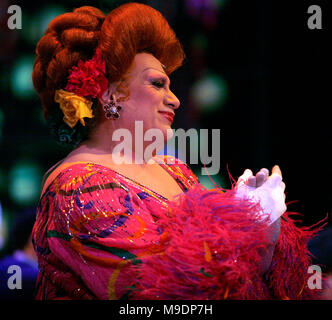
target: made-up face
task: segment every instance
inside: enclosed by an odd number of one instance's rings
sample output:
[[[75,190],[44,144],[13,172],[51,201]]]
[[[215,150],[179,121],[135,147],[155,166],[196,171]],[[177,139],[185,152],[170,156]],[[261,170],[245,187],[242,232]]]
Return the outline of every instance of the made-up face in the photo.
[[[127,86],[129,90],[129,99],[118,104],[122,106],[120,113],[120,118],[116,120],[116,127],[126,128],[134,132],[135,126],[135,121],[142,121],[143,125],[143,131],[145,132],[150,129],[160,129],[164,136],[167,137],[167,129],[171,129],[171,125],[177,108],[180,106],[180,102],[170,89],[170,81],[161,64],[153,55],[146,53],[138,53],[135,57],[129,72],[126,76],[127,80]]]

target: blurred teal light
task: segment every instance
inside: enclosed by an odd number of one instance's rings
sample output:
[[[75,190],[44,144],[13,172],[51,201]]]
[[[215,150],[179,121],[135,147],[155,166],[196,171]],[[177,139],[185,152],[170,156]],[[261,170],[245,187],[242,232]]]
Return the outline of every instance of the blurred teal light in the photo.
[[[201,172],[202,169],[200,168],[199,170],[195,171],[195,173],[198,178],[200,182],[205,188],[209,190],[218,187],[224,187],[223,181],[220,175],[221,174],[214,175],[209,177],[208,175],[202,175]],[[209,170],[207,166],[207,168],[206,167],[208,173]],[[212,178],[212,182],[211,180]]]
[[[33,56],[22,56],[17,59],[15,64],[14,64],[12,69],[10,82],[12,90],[13,95],[20,99],[24,99],[31,98],[35,93],[32,82],[32,77],[31,79],[32,74],[34,58]]]
[[[12,200],[21,205],[31,205],[35,203],[38,199],[40,192],[40,186],[42,175],[41,170],[36,164],[29,162],[25,161],[16,163],[11,169],[9,173],[9,193]]]

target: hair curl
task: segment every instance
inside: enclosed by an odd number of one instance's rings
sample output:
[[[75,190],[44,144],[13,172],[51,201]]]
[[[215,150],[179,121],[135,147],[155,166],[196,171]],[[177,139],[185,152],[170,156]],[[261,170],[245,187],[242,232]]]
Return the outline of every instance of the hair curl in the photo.
[[[37,44],[36,52],[37,56],[34,63],[32,77],[34,86],[41,98],[45,117],[52,134],[56,136],[58,141],[76,146],[83,140],[87,138],[91,130],[98,121],[98,116],[97,100],[94,101],[93,107],[94,119],[87,119],[85,128],[79,123],[73,128],[68,127],[63,121],[63,114],[58,104],[54,100],[55,91],[66,87],[69,70],[81,60],[91,59],[98,47],[106,63],[107,76],[110,83],[119,82],[119,89],[129,95],[123,83],[125,76],[137,53],[144,52],[150,53],[166,66],[166,73],[170,74],[182,64],[184,57],[184,53],[181,45],[175,34],[161,13],[147,5],[136,3],[127,3],[111,11],[107,16],[97,8],[86,6],[75,9],[71,12],[60,15],[51,21],[44,35]]]

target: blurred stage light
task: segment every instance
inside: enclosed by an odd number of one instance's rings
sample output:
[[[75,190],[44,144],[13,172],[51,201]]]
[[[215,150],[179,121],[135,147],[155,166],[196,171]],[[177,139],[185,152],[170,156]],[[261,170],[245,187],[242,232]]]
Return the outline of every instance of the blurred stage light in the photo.
[[[23,15],[23,25],[25,26],[22,30],[22,34],[27,41],[35,45],[38,44],[37,43],[43,35],[47,28],[50,21],[57,16],[66,12],[67,10],[61,6],[49,5],[35,12],[37,13],[33,16],[26,14]]]
[[[32,77],[31,79],[32,74],[34,58],[33,56],[27,56],[22,56],[17,59],[12,68],[10,81],[12,93],[14,96],[20,99],[27,99],[33,97],[35,93],[32,82]]]
[[[204,10],[210,10],[212,11],[217,10],[221,8],[225,5],[226,1],[227,0],[186,0],[186,5],[188,9],[188,10],[192,10],[192,12],[196,12]]]
[[[201,168],[197,170],[195,170],[196,177],[197,176],[200,182],[205,188],[209,190],[218,187],[224,187],[224,185],[221,177],[220,174],[214,175],[209,177],[208,175],[202,175],[201,172],[202,169]],[[207,167],[207,171],[208,173],[208,169]],[[211,180],[212,178],[213,182]],[[204,171],[204,166],[203,169]]]
[[[201,21],[205,27],[210,28],[215,28],[217,24],[217,20],[218,10],[225,5],[226,0],[185,0],[185,4],[188,15],[192,17]]]
[[[192,87],[190,92],[190,96],[196,107],[203,112],[211,112],[221,108],[227,98],[228,94],[228,90],[226,82],[220,75],[216,74],[208,73],[196,82]]]
[[[38,199],[40,192],[40,186],[42,177],[42,173],[40,168],[35,164],[31,162],[27,161],[19,161],[12,167],[9,173],[9,194],[13,201],[20,205],[33,205]]]

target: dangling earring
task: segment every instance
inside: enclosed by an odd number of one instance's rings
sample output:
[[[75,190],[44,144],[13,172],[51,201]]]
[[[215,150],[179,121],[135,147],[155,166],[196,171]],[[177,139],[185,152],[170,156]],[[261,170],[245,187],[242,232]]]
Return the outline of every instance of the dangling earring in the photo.
[[[111,103],[105,104],[103,107],[104,112],[105,110],[105,115],[106,119],[117,119],[120,117],[119,112],[122,108],[121,106],[115,104],[115,103],[113,100],[109,102]]]

